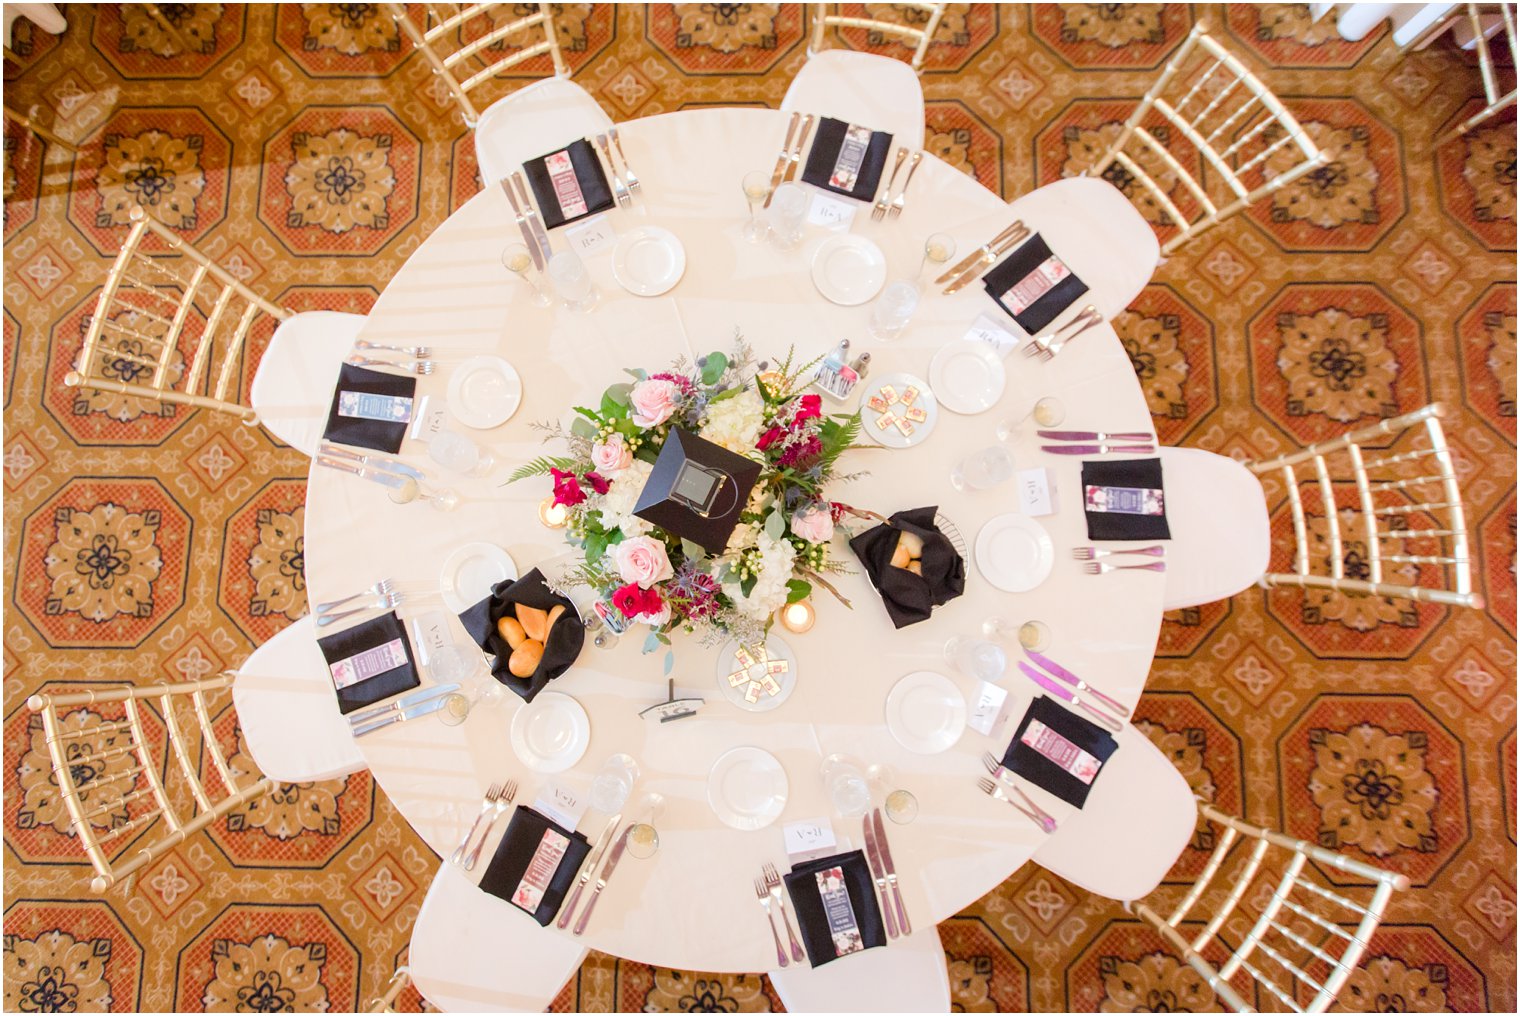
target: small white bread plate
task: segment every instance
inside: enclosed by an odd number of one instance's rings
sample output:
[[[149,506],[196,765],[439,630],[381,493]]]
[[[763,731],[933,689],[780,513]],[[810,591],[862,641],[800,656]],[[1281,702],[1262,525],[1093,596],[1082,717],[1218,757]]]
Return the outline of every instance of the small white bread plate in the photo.
[[[669,291],[680,281],[686,266],[686,255],[680,240],[669,230],[653,226],[642,226],[621,234],[613,251],[612,266],[615,279],[626,291],[641,296],[657,296]]]
[[[846,233],[829,237],[817,248],[812,261],[811,276],[816,287],[825,298],[836,304],[851,306],[862,304],[873,298],[881,290],[886,278],[887,266],[884,254],[875,243],[861,236]]]
[[[888,731],[899,744],[910,751],[920,754],[935,754],[945,751],[956,743],[966,726],[967,710],[965,699],[958,687],[949,678],[935,672],[921,671],[909,674],[895,684],[887,696],[885,709]]]
[[[707,785],[707,797],[710,807],[724,824],[736,829],[747,831],[757,830],[771,824],[781,813],[787,800],[789,787],[784,769],[774,756],[760,748],[743,746],[732,749],[717,759],[709,773]]]
[[[580,703],[569,695],[543,690],[529,703],[524,703],[513,716],[510,728],[510,739],[515,754],[528,768],[541,773],[558,773],[571,767],[579,761],[589,744],[589,718]]]
[[[978,533],[975,543],[974,556],[979,572],[997,588],[1009,592],[1023,592],[1036,588],[1048,577],[1054,562],[1054,543],[1048,532],[1038,521],[1021,514],[1012,513],[997,516],[987,522]]]
[[[505,423],[521,404],[523,389],[521,379],[514,367],[504,359],[490,354],[468,358],[456,367],[449,380],[447,396],[449,412],[463,424],[474,429],[490,429]]]
[[[440,574],[440,590],[446,605],[456,614],[464,611],[489,594],[493,586],[501,581],[519,577],[515,563],[507,551],[493,544],[485,542],[472,542],[456,548],[444,561]]]

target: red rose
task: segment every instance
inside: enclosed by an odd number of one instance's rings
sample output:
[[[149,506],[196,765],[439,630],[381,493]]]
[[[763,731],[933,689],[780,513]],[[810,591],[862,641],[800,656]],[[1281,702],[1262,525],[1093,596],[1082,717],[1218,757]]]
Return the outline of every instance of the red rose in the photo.
[[[821,417],[821,397],[816,394],[809,394],[801,397],[799,401],[799,408],[793,418],[793,427],[797,426],[808,420]]]
[[[756,444],[756,448],[763,451],[768,449],[783,437],[784,431],[779,427],[773,426],[762,435]]]
[[[630,583],[615,590],[612,596],[613,605],[628,619],[632,619],[642,614],[653,614],[658,612],[664,603],[656,588],[642,589],[635,583]]]

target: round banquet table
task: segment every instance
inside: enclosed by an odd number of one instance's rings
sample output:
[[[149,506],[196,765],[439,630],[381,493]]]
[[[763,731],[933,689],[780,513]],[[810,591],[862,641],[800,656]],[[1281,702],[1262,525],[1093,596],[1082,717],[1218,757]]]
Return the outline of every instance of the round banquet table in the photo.
[[[653,965],[711,971],[761,971],[775,966],[772,940],[751,884],[766,860],[786,869],[782,825],[831,813],[819,762],[833,752],[888,765],[921,805],[916,822],[886,828],[909,914],[917,929],[944,920],[996,887],[1048,840],[1033,823],[976,789],[982,751],[1001,751],[1036,689],[1012,668],[1004,679],[1014,707],[999,744],[970,730],[941,755],[915,755],[900,747],[887,731],[883,704],[894,683],[913,670],[937,670],[972,697],[975,683],[944,665],[941,648],[950,636],[978,634],[984,618],[1041,619],[1051,628],[1049,655],[1130,707],[1141,695],[1161,621],[1165,576],[1143,571],[1092,578],[1069,553],[1087,540],[1078,491],[1081,458],[1041,455],[1029,423],[1013,448],[1019,467],[1047,466],[1055,483],[1057,513],[1038,519],[1053,537],[1057,556],[1050,577],[1031,593],[1000,593],[969,565],[965,591],[924,622],[897,631],[841,537],[833,551],[856,568],[835,582],[853,609],[816,590],[817,624],[800,636],[775,627],[799,658],[798,686],[781,708],[747,713],[724,701],[715,682],[717,650],[674,636],[676,690],[708,700],[695,718],[659,725],[637,714],[665,697],[664,650],[644,656],[641,627],[605,651],[588,644],[572,668],[549,687],[577,698],[590,715],[590,748],[565,778],[584,787],[610,753],[628,752],[642,768],[636,789],[663,794],[659,850],[650,860],[624,858],[583,938],[589,947]],[[528,288],[502,268],[501,250],[520,239],[504,193],[492,186],[469,201],[424,242],[386,287],[361,335],[381,343],[431,345],[453,358],[490,351],[511,361],[525,381],[523,402],[509,422],[492,431],[464,431],[488,447],[497,462],[487,478],[448,478],[410,441],[401,453],[462,495],[454,512],[391,503],[384,487],[338,471],[312,468],[304,548],[312,602],[344,596],[383,577],[431,583],[448,552],[469,541],[491,541],[509,550],[521,573],[566,551],[560,535],[536,520],[547,479],[502,484],[509,471],[533,455],[560,453],[530,423],[563,421],[636,365],[657,371],[678,357],[730,349],[737,329],[761,358],[821,355],[845,337],[873,355],[872,379],[901,370],[926,378],[933,349],[964,334],[980,312],[1002,315],[977,283],[948,298],[929,288],[906,334],[890,344],[866,336],[869,306],[832,306],[815,290],[808,271],[812,252],[827,234],[815,226],[791,253],[742,241],[744,172],[772,166],[786,130],[786,114],[758,109],[699,109],[628,122],[622,140],[644,186],[635,207],[606,213],[618,232],[646,223],[671,229],[684,243],[688,264],[681,282],[663,298],[634,297],[612,280],[610,245],[585,257],[602,299],[590,315],[530,305]],[[1147,406],[1128,358],[1107,324],[1084,334],[1051,363],[1010,356],[1007,387],[997,407],[972,417],[941,410],[934,433],[912,450],[852,450],[839,469],[869,474],[831,490],[833,498],[882,513],[937,503],[970,545],[988,519],[1013,509],[1011,487],[957,494],[947,480],[956,458],[993,442],[997,420],[1025,414],[1040,396],[1056,395],[1066,407],[1066,427],[1107,431],[1150,430]],[[901,218],[876,224],[862,206],[851,229],[881,245],[892,279],[914,274],[928,233],[949,232],[964,256],[1017,216],[1042,232],[1093,288],[1088,298],[1110,319],[1139,291],[1154,264],[1154,246],[1129,251],[1104,242],[1101,203],[1050,200],[1039,190],[1009,206],[965,174],[930,155],[923,161]],[[428,717],[392,726],[358,741],[380,786],[427,843],[446,857],[465,835],[489,783],[512,776],[523,784],[516,803],[530,805],[543,781],[514,756],[507,731],[521,700],[508,693],[500,705],[479,704],[457,728]],[[782,817],[764,829],[744,833],[723,825],[706,803],[706,778],[716,758],[740,744],[762,747],[782,763],[791,789]],[[863,847],[858,821],[832,817],[841,850]],[[419,378],[418,395],[446,396],[448,369]],[[1030,793],[1059,820],[1074,815],[1072,807],[1030,785]],[[1109,767],[1125,766],[1125,745],[1145,738],[1128,725]],[[594,840],[606,819],[591,813],[581,827]],[[443,609],[435,597],[414,609]]]

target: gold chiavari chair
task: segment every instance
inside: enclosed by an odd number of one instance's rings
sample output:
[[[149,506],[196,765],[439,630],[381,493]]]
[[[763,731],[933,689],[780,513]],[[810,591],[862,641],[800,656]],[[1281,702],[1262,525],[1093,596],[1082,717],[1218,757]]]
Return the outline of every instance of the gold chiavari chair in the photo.
[[[1087,173],[1107,176],[1115,166],[1144,190],[1178,231],[1161,246],[1163,259],[1186,241],[1322,165],[1326,158],[1295,118],[1252,72],[1208,35],[1200,21],[1170,59],[1152,88],[1146,93],[1110,145]],[[1208,177],[1187,168],[1162,138],[1173,129],[1208,169]],[[1191,215],[1184,212],[1159,177],[1174,176],[1197,211]],[[1146,125],[1157,113],[1169,127],[1165,133]],[[1181,98],[1169,98],[1174,83]]]
[[[1127,903],[1125,907],[1149,924],[1212,989],[1221,1004],[1236,1012],[1257,1011],[1230,981],[1242,976],[1264,993],[1262,997],[1295,1013],[1326,1012],[1364,956],[1394,892],[1408,889],[1408,878],[1304,841],[1247,823],[1200,801],[1199,812],[1212,826],[1219,827],[1214,850],[1195,883],[1165,918],[1146,901]],[[1370,883],[1370,894],[1359,888],[1328,887],[1311,878],[1305,869],[1311,861]],[[1196,908],[1205,926],[1192,934],[1182,926]],[[1227,949],[1225,961],[1216,965],[1204,957],[1205,950]],[[1225,943],[1220,931],[1245,929],[1232,949]],[[1228,861],[1234,870],[1231,877],[1215,882]]]
[[[407,966],[401,966],[396,969],[387,985],[385,993],[374,1000],[366,1011],[373,1013],[394,1013],[398,1011],[394,1007],[396,1001],[404,990],[412,984]]]
[[[270,789],[272,782],[265,777],[239,788],[213,730],[207,695],[231,687],[231,674],[205,680],[145,687],[97,688],[79,692],[37,694],[28,699],[28,708],[41,717],[54,777],[76,836],[96,873],[91,883],[92,891],[103,892],[147,866],[169,849]],[[166,731],[168,747],[192,797],[187,809],[176,805],[171,797],[167,758],[155,759],[144,721],[148,705],[155,702]],[[83,726],[66,723],[64,718],[79,707],[122,702],[126,719]],[[169,831],[113,860],[111,844],[126,834],[162,820]],[[141,814],[98,832],[96,822],[139,801],[148,805]],[[194,758],[198,743],[203,744],[220,787],[198,774]],[[130,779],[125,788],[96,804],[102,781],[109,783]],[[81,746],[105,733],[110,745],[88,754],[78,754]],[[180,722],[177,706],[186,701],[193,710],[194,726],[188,728]],[[123,758],[135,761],[133,767],[114,771],[108,764]],[[99,781],[93,776],[76,781],[77,772],[104,774]],[[136,789],[140,777],[146,786]]]
[[[1335,590],[1347,594],[1393,597],[1478,608],[1484,600],[1472,587],[1470,542],[1454,464],[1440,421],[1445,409],[1437,403],[1286,455],[1245,465],[1259,477],[1279,475],[1287,488],[1296,543],[1293,573],[1266,573],[1261,585]],[[1326,554],[1314,552],[1299,483],[1314,483],[1324,514]],[[1365,577],[1346,574],[1344,541],[1357,539],[1365,546]],[[1347,472],[1355,487],[1357,509],[1338,507],[1334,475],[1341,475],[1343,488]],[[1363,445],[1387,442],[1395,436],[1388,451],[1366,450]],[[1294,467],[1313,468],[1313,478],[1301,480]],[[1406,581],[1389,580],[1389,571],[1402,571]],[[1415,446],[1405,451],[1394,451],[1406,440]],[[1343,530],[1341,517],[1348,516],[1351,525]],[[1435,525],[1421,524],[1423,519],[1436,519]],[[1414,553],[1410,550],[1437,550],[1433,553]],[[1314,572],[1328,566],[1329,575]]]
[[[72,153],[76,151],[76,145],[64,139],[50,129],[36,122],[33,117],[36,111],[35,106],[29,114],[22,114],[6,106],[0,108],[3,112],[4,118],[13,122],[35,135],[45,142]]]
[[[827,28],[863,29],[877,36],[899,38],[914,46],[913,53],[909,63],[915,73],[921,73],[924,60],[935,33],[947,7],[946,3],[912,2],[894,5],[899,8],[909,9],[923,14],[925,19],[921,27],[908,23],[865,17],[856,17],[828,13],[831,5],[824,3],[813,3],[813,24],[807,51],[810,58],[823,50]]]
[[[1493,18],[1496,14],[1513,62],[1516,51],[1516,5],[1507,3],[1489,4],[1468,3],[1456,9],[1410,44],[1409,48],[1422,48],[1435,38],[1449,29],[1465,28],[1472,37],[1472,44],[1477,53],[1486,106],[1437,139],[1432,147],[1438,147],[1469,132],[1517,102],[1517,88],[1514,82],[1507,92],[1503,92],[1489,37],[1489,26],[1484,24],[1484,17]]]

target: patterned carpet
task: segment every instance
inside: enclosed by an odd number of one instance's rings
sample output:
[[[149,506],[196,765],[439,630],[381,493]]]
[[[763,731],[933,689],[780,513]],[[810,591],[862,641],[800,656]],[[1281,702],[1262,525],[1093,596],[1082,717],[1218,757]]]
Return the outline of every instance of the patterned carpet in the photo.
[[[178,38],[129,5],[71,5],[61,38],[17,24],[4,101],[81,143],[76,155],[6,125],[4,195],[4,1009],[9,1010],[349,1010],[374,996],[399,960],[436,861],[367,776],[281,788],[159,860],[128,892],[94,899],[24,698],[41,687],[78,681],[190,679],[231,667],[307,608],[301,568],[304,458],[236,422],[61,386],[131,207],[140,203],[259,290],[292,307],[365,311],[409,252],[477,189],[472,140],[396,27],[370,5],[161,5]],[[1344,1002],[1355,1010],[1514,1010],[1516,1003],[1516,338],[1515,116],[1432,152],[1431,139],[1481,103],[1477,66],[1447,43],[1402,58],[1384,30],[1349,44],[1294,3],[1230,7],[953,4],[928,55],[928,148],[1009,198],[1078,168],[1200,16],[1279,92],[1333,157],[1329,165],[1174,257],[1119,322],[1164,441],[1256,458],[1440,399],[1454,410],[1449,427],[1478,544],[1484,611],[1263,591],[1168,616],[1139,722],[1201,793],[1224,808],[1407,874],[1417,888],[1397,898]],[[1206,989],[1122,911],[1030,865],[942,928],[958,1009],[1164,1011]],[[576,76],[617,120],[712,104],[776,105],[805,54],[799,4],[564,5],[558,28]],[[706,976],[591,957],[555,1009],[764,1011],[778,1003],[760,976]],[[850,32],[847,44],[901,54],[897,45]],[[1197,871],[1202,834],[1176,871]],[[230,747],[237,736],[230,710],[217,728]],[[80,710],[69,722],[98,725],[102,715]]]

